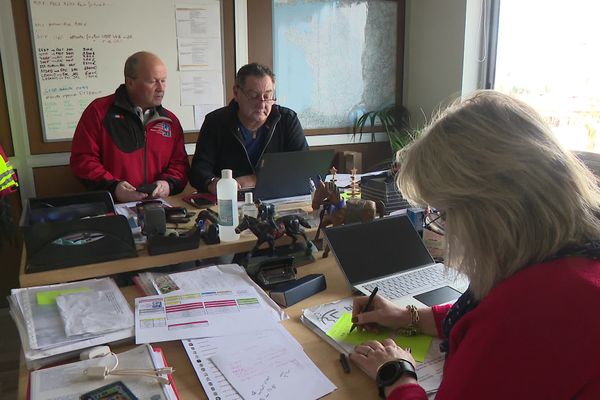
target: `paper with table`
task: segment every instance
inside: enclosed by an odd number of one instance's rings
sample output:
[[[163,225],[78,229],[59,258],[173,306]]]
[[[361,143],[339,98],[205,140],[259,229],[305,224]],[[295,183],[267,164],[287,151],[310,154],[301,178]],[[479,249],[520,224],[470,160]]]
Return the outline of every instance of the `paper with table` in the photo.
[[[281,321],[289,318],[283,310],[249,277],[244,268],[237,264],[222,264],[194,269],[192,270],[174,273],[165,273],[147,272],[139,274],[139,281],[141,286],[148,288],[152,288],[153,292],[148,293],[149,289],[145,289],[147,295],[155,294],[159,295],[173,294],[171,295],[189,292],[198,292],[220,288],[254,288],[259,297],[259,299],[273,315],[276,320]]]
[[[301,322],[332,346],[342,353],[349,354],[353,349],[355,345],[371,339],[382,340],[391,334],[379,334],[363,333],[356,330],[351,334],[347,334],[351,325],[352,298],[346,298],[341,300],[305,309],[301,318]],[[417,362],[416,368],[419,379],[419,383],[429,394],[437,391],[441,381],[445,357],[439,350],[439,339],[426,337],[409,337],[397,336],[393,339],[402,347],[411,347],[414,357]]]
[[[111,354],[104,357],[61,365],[32,372],[30,376],[30,398],[38,400],[52,400],[79,399],[81,395],[85,393],[117,381],[122,381],[138,399],[173,400],[177,399],[174,388],[169,385],[162,385],[156,380],[148,377],[138,376],[110,375],[103,379],[85,377],[83,373],[84,369],[95,366],[103,366],[112,367],[115,363],[115,358]],[[142,345],[118,354],[118,369],[149,369],[166,367],[163,357],[148,345]]]
[[[180,294],[174,294],[142,297],[135,300],[135,311],[136,343],[148,343],[190,338],[228,335],[232,332],[249,333],[272,326],[276,322],[260,301],[259,296],[253,288],[227,288],[198,292],[184,292]]]

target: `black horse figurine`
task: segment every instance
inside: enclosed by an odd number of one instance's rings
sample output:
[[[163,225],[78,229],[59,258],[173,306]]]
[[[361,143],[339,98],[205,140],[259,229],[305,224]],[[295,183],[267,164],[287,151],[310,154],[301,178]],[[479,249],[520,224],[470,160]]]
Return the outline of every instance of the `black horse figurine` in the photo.
[[[254,247],[249,254],[249,258],[256,252],[263,243],[267,242],[269,246],[269,252],[270,256],[274,256],[275,241],[284,235],[291,237],[293,246],[297,241],[300,234],[304,239],[307,249],[311,249],[313,245],[308,239],[302,227],[309,228],[311,227],[307,220],[298,215],[286,215],[270,221],[259,220],[246,214],[242,219],[240,223],[235,229],[237,234],[249,228],[253,234],[257,237],[257,241]]]

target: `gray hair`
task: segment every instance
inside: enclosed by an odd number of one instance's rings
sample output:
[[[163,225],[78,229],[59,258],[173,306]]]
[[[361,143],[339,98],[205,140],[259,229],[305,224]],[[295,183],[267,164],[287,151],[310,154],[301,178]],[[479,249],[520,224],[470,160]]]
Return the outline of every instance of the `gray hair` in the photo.
[[[569,244],[581,244],[589,240],[600,238],[600,226],[597,216],[600,209],[600,192],[597,179],[570,150],[563,148],[540,115],[524,103],[509,96],[493,91],[477,91],[466,99],[458,101],[440,114],[412,145],[398,153],[398,160],[402,166],[396,182],[404,196],[416,204],[430,205],[446,213],[447,265],[467,274],[476,298],[482,298],[498,283],[528,265],[545,260]]]
[[[158,56],[150,52],[144,51],[140,51],[135,53],[128,57],[125,63],[124,68],[124,76],[126,80],[128,78],[135,79],[138,77],[139,65],[150,60],[157,60],[162,62]]]
[[[235,82],[236,86],[243,88],[246,80],[248,76],[253,76],[261,78],[266,76],[270,77],[273,83],[275,83],[275,76],[271,69],[264,65],[256,63],[251,63],[243,66],[237,71]]]

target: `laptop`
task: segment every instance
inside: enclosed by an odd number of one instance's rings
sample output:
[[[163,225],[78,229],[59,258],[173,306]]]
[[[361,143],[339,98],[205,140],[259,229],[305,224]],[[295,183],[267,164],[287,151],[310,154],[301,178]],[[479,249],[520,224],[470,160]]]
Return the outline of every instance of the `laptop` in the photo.
[[[266,200],[295,198],[309,200],[311,192],[310,180],[320,175],[325,176],[329,169],[333,160],[334,150],[325,151],[305,151],[270,153],[265,153],[259,163],[256,174],[256,186],[250,190],[254,193],[254,200]],[[244,191],[239,191],[239,198],[243,202]]]
[[[468,287],[468,282],[465,277],[445,268],[443,264],[434,261],[407,215],[380,218],[366,223],[354,223],[325,229],[324,234],[336,259],[350,286],[358,292],[368,295],[377,286],[379,295],[400,305],[430,306],[454,302]]]

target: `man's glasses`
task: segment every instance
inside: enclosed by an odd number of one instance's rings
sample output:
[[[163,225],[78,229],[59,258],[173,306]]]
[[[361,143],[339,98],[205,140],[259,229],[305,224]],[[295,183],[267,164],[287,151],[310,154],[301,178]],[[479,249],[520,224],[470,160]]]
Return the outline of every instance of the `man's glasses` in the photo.
[[[243,93],[246,98],[252,102],[257,103],[263,102],[270,103],[274,103],[276,100],[275,94],[273,92],[261,93],[251,90],[247,92],[242,88],[238,85],[238,89]]]

